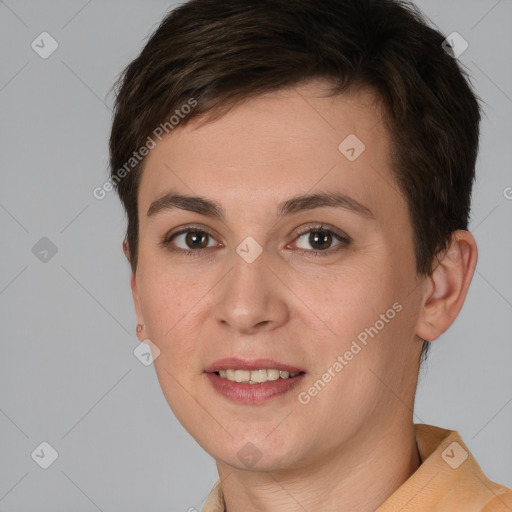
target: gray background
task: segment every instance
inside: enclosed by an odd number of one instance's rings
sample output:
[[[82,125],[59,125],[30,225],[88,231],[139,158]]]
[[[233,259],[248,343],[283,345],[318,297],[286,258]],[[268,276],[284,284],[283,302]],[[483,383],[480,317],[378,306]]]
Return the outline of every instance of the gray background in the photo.
[[[164,1],[9,1],[0,3],[0,141],[0,211],[2,250],[0,273],[1,348],[0,369],[0,511],[187,511],[191,506],[199,510],[217,476],[214,462],[177,423],[162,394],[153,367],[144,367],[132,353],[139,343],[134,334],[135,320],[129,287],[129,269],[120,248],[126,220],[114,192],[101,201],[94,198],[91,191],[107,179],[107,146],[111,117],[112,95],[108,92],[121,69],[139,52],[146,39],[172,4]],[[418,389],[415,421],[458,430],[489,477],[512,488],[512,236],[512,188],[511,162],[512,104],[512,0],[424,0],[417,3],[445,34],[457,30],[470,44],[460,59],[469,69],[478,93],[486,103],[471,228],[479,244],[480,254],[477,270],[463,311],[450,330],[434,343]],[[31,453],[45,440],[60,453],[56,461],[45,471],[32,460]],[[45,30],[60,44],[50,57],[44,60],[30,47],[33,40]],[[31,248],[44,236],[57,247],[57,253],[41,262]]]

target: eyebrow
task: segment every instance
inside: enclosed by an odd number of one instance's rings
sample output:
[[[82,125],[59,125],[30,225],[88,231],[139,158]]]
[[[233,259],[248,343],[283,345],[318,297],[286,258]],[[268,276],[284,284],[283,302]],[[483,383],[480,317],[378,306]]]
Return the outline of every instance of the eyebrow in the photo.
[[[286,216],[323,207],[331,207],[344,209],[368,218],[374,219],[375,217],[370,209],[351,197],[341,193],[316,193],[296,196],[288,199],[278,205],[277,212],[277,218],[280,219]],[[147,216],[151,217],[161,212],[176,209],[176,208],[194,212],[215,218],[225,221],[225,213],[223,208],[218,202],[198,196],[186,195],[171,192],[160,198],[152,202],[147,212]]]

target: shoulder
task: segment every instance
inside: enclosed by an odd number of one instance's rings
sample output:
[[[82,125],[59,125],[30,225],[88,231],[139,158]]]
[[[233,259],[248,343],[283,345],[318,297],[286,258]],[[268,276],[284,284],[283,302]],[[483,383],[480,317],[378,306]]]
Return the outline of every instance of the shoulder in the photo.
[[[502,486],[500,486],[501,492],[496,493],[496,495],[486,504],[482,510],[482,512],[508,512],[512,511],[512,490]]]

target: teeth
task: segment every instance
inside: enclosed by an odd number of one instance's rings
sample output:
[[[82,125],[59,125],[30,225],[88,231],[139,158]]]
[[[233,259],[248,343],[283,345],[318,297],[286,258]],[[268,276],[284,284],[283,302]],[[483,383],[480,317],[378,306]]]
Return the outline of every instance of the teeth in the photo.
[[[231,381],[240,383],[241,382],[246,382],[251,384],[262,383],[278,380],[279,378],[284,379],[295,377],[299,373],[291,373],[287,371],[274,369],[260,369],[251,371],[245,370],[225,369],[227,370],[220,370],[219,373],[220,377],[225,378]]]
[[[234,375],[234,381],[237,382],[244,382],[249,381],[251,376],[251,372],[250,371],[242,370],[235,370]]]
[[[267,370],[263,369],[252,371],[250,373],[250,381],[258,383],[263,383],[267,381]]]
[[[272,381],[277,380],[281,377],[280,376],[279,370],[272,369],[268,369],[270,370],[267,370],[267,380]]]

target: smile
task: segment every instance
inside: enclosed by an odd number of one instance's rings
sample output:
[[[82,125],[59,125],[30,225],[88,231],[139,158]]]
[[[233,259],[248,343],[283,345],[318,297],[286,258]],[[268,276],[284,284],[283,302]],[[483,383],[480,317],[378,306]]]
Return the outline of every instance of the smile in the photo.
[[[300,372],[291,373],[285,370],[269,369],[261,369],[249,371],[250,370],[232,369],[227,369],[216,372],[220,377],[230,381],[240,383],[259,384],[280,379],[288,379],[297,376]]]
[[[269,401],[279,396],[287,394],[294,388],[306,377],[306,373],[303,369],[290,364],[267,358],[248,359],[240,357],[228,357],[216,361],[205,368],[203,374],[215,392],[232,402],[254,405]]]

